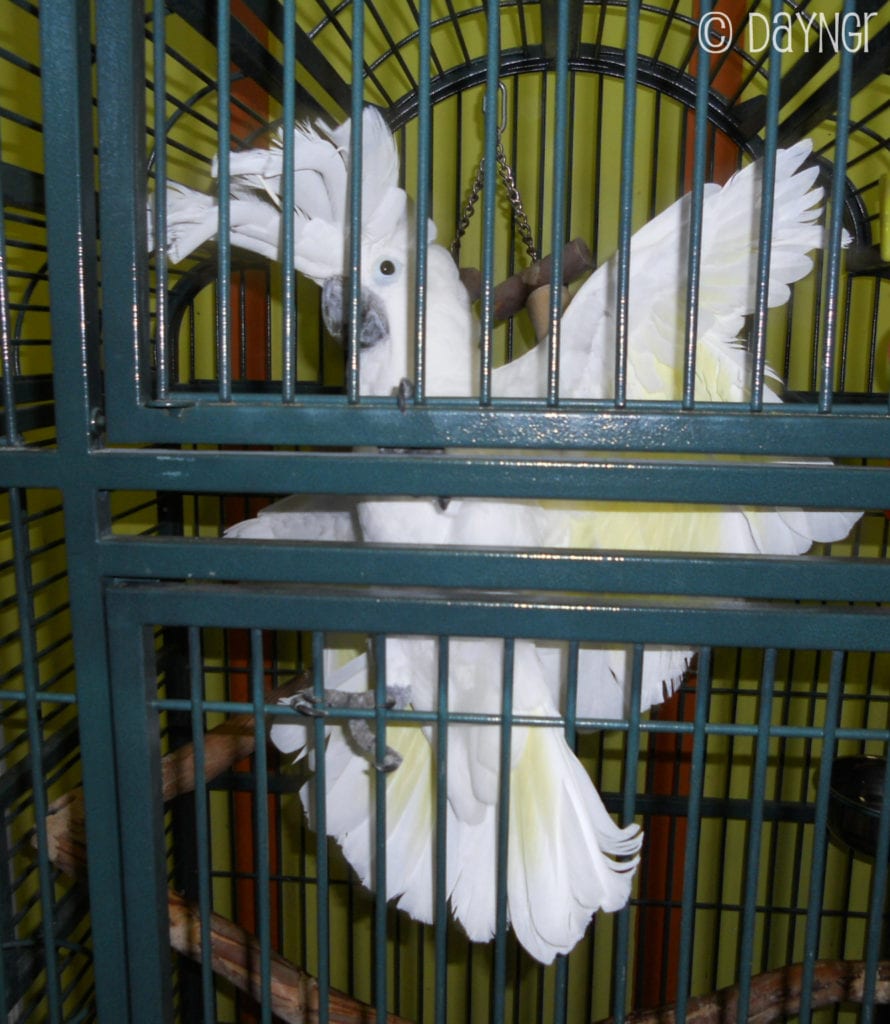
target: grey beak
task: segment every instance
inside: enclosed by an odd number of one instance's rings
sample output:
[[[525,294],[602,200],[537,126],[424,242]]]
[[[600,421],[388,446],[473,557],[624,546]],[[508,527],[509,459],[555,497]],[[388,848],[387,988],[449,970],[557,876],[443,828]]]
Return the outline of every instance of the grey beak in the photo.
[[[343,277],[332,277],[325,281],[322,290],[322,314],[325,325],[331,334],[345,343],[349,320],[348,311],[346,307],[349,289],[347,279]],[[383,304],[374,293],[363,290],[361,294],[361,305],[359,319],[359,346],[363,349],[371,348],[389,336],[388,322]]]

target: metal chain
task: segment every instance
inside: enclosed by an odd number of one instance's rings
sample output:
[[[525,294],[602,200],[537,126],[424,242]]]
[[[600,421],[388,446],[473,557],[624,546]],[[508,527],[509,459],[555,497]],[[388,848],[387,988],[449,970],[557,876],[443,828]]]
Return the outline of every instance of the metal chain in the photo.
[[[484,182],[484,157],[477,169],[476,175],[467,200],[459,220],[455,237],[450,246],[451,255],[457,261],[460,249],[460,242],[468,227],[476,204],[479,198]]]
[[[496,150],[496,160],[500,178],[504,185],[506,194],[514,213],[517,230],[532,263],[537,262],[539,257],[530,226],[517,185],[515,174],[507,159],[501,139],[504,129],[503,120],[498,129],[498,140]],[[484,184],[485,172],[485,157],[480,160],[473,184],[459,220],[455,237],[450,248],[453,258],[457,260],[460,249],[460,243],[469,225]],[[505,88],[501,82],[502,96],[505,96]]]
[[[500,176],[504,184],[508,198],[514,211],[517,229],[532,263],[538,262],[538,252],[535,246],[529,222],[523,206],[513,170],[507,160],[503,145],[499,142],[497,147],[496,154]]]

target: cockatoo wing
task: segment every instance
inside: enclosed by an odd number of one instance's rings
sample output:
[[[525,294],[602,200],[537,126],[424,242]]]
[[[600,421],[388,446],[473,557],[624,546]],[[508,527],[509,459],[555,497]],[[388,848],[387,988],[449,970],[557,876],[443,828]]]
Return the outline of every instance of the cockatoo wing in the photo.
[[[621,829],[614,824],[588,775],[563,738],[553,727],[529,728],[523,756],[511,775],[511,789],[515,786],[515,796],[511,799],[508,838],[508,908],[511,924],[521,944],[540,962],[549,964],[557,953],[568,953],[584,935],[593,913],[599,910],[614,911],[627,904],[643,838],[636,825]]]
[[[705,185],[702,212],[696,397],[701,400],[742,401],[748,396],[749,358],[737,341],[745,317],[755,310],[761,200],[762,163],[754,162],[737,173],[723,186]],[[691,199],[687,194],[639,229],[631,239],[628,314],[628,397],[636,399],[677,399],[682,398]],[[617,297],[617,255],[603,265],[582,285],[563,314],[560,330],[560,395],[575,398],[608,398],[614,394],[614,361]],[[810,252],[821,245],[823,232],[818,222],[823,189],[814,185],[819,169],[802,166],[812,150],[811,141],[803,140],[791,148],[777,151],[768,297],[770,307],[787,302],[790,284],[804,277],[812,267]],[[495,371],[493,381],[495,396],[542,396],[546,377],[543,371],[546,352],[534,350]]]
[[[738,340],[745,318],[755,309],[761,202],[762,163],[756,162],[739,171],[724,186],[706,185],[703,201],[695,391],[697,400],[739,402],[750,397],[751,359]],[[802,554],[816,541],[841,540],[859,517],[860,513],[690,506],[609,505],[576,510],[571,546],[601,549],[778,554]],[[631,240],[628,320],[628,396],[635,399],[676,400],[682,397],[691,198],[688,194],[636,232]],[[813,146],[805,139],[789,149],[777,151],[767,301],[771,307],[788,301],[790,286],[812,269],[811,251],[821,246],[823,233],[819,220],[822,189],[815,185],[818,168],[803,166]],[[617,262],[615,257],[598,269],[576,294],[562,318],[560,335],[561,393],[569,397],[605,398],[613,395]],[[533,351],[494,372],[494,394],[543,394],[545,351]],[[766,388],[764,399],[777,404],[779,397]]]
[[[326,498],[324,502],[317,496],[305,495],[292,495],[277,501],[261,509],[256,517],[236,523],[224,532],[227,538],[260,539],[280,539],[353,543],[358,540],[358,525],[355,501],[349,498]]]
[[[631,715],[631,685],[633,665],[633,650],[627,647],[616,645],[595,646],[581,645],[578,650],[577,678],[578,682],[575,698],[577,719],[613,720],[626,721]],[[683,681],[694,653],[690,648],[647,646],[643,654],[639,711],[644,712],[668,699]],[[569,675],[568,649],[565,644],[537,641],[536,650],[544,668],[544,677],[559,686],[558,704],[565,707],[566,697],[564,688]]]

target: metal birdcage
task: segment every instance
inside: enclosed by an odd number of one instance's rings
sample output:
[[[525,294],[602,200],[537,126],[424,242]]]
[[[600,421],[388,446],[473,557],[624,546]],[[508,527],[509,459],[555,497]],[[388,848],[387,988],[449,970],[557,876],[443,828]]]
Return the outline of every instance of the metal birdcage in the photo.
[[[890,244],[890,4],[829,0],[822,4],[544,0],[379,2],[0,0],[0,321],[4,430],[0,448],[2,593],[0,1003],[10,1022],[315,1021],[507,1022],[697,1019],[877,1020],[890,997],[886,912],[890,761],[888,295]],[[472,943],[449,913],[443,879],[435,878],[433,923],[420,923],[364,886],[325,830],[325,730],[352,718],[375,726],[377,751],[394,729],[436,736],[432,820],[437,862],[445,862],[446,738],[462,718],[448,703],[448,660],[453,638],[494,638],[503,644],[495,711],[480,716],[509,778],[513,656],[530,640],[565,650],[566,699],[558,715],[532,724],[565,735],[618,824],[641,824],[646,841],[627,907],[595,915],[577,947],[544,967],[519,946],[509,925],[506,890],[510,787],[500,790],[495,938]],[[414,389],[397,397],[361,394],[361,351],[324,331],[319,290],[285,249],[280,262],[240,251],[227,235],[226,154],[273,146],[278,128],[298,122],[358,120],[368,104],[381,111],[397,142],[403,186],[478,287],[478,394],[429,395],[421,315]],[[626,301],[630,235],[675,200],[807,136],[813,143],[829,241],[786,305],[747,319],[751,397],[737,404],[696,400],[695,296],[689,299],[683,387],[673,400],[641,402],[628,393],[626,335],[616,326],[615,386],[604,399],[563,398],[559,382],[560,310],[588,271],[619,252],[618,305]],[[865,510],[848,537],[795,557],[629,550],[545,550],[223,537],[226,529],[290,493],[346,515],[358,496],[616,503],[641,510],[673,504]],[[307,719],[314,772],[268,743],[269,728],[296,715],[278,699],[300,687],[323,688],[324,651],[370,651],[376,688],[373,706]],[[582,651],[603,645],[625,649],[631,690],[626,718],[584,718],[573,702]],[[434,637],[438,698],[433,711],[389,706],[385,637]],[[169,182],[212,193],[223,195],[216,239],[177,263],[164,250]],[[668,644],[696,652],[676,693],[650,711],[638,711],[643,657]],[[540,398],[504,399],[492,393],[493,370],[538,345],[550,347],[548,386]],[[385,883],[387,798],[375,800],[375,881]],[[528,314],[528,276],[544,259],[537,322]],[[580,239],[590,260],[570,270],[569,242]],[[415,309],[424,305],[422,267],[412,288]],[[284,163],[293,156],[293,133],[282,131]]]

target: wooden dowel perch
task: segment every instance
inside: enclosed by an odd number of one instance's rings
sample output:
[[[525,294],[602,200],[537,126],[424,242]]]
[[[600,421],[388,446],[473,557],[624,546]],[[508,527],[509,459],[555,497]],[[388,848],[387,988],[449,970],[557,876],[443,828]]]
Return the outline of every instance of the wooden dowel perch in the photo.
[[[493,291],[493,316],[496,321],[511,317],[526,306],[533,321],[537,338],[546,336],[546,317],[549,313],[549,288],[552,276],[552,257],[548,256],[536,262],[521,272],[515,274],[496,286]],[[593,267],[592,253],[582,239],[574,239],[564,247],[562,257],[562,283],[565,287]],[[482,295],[482,274],[477,268],[461,268],[460,275],[472,301],[476,301]],[[545,317],[542,330],[541,314]]]
[[[219,914],[211,913],[209,919],[212,970],[255,999],[261,999],[260,946],[256,937]],[[79,786],[51,804],[46,823],[50,859],[62,872],[78,879],[85,879],[87,873],[83,793]],[[317,979],[274,952],[270,962],[271,973],[270,996],[272,1014],[287,1024],[314,1024],[318,1019],[319,993]],[[255,744],[254,716],[250,714],[233,715],[203,737],[205,778],[208,782],[253,752]],[[171,948],[198,963],[202,961],[201,918],[197,905],[171,890],[167,892]],[[165,801],[194,791],[196,782],[194,744],[189,743],[166,755],[161,762],[162,792]],[[373,1008],[334,989],[327,992],[330,1024],[371,1024],[376,1018]],[[305,675],[267,694],[267,703],[273,703],[310,683]],[[411,1024],[397,1015],[387,1015],[388,1024]]]
[[[759,974],[751,979],[749,1005],[745,1024],[768,1024],[799,1013],[802,993],[803,965],[795,964]],[[863,961],[819,960],[815,965],[810,1007],[815,1010],[841,1003],[862,1003],[866,967]],[[737,986],[731,986],[710,994],[689,999],[683,1021],[687,1024],[740,1024],[738,1013],[739,991]],[[624,1017],[624,1024],[679,1024],[674,1008],[670,1006],[654,1010],[634,1012]],[[878,965],[875,993],[875,1003],[890,1004],[890,961],[881,961]],[[614,1019],[610,1018],[597,1024],[614,1024]]]

